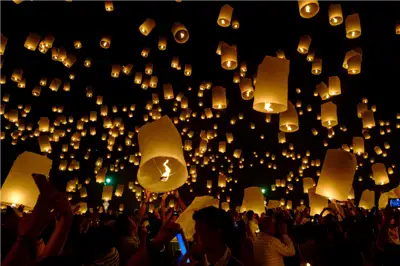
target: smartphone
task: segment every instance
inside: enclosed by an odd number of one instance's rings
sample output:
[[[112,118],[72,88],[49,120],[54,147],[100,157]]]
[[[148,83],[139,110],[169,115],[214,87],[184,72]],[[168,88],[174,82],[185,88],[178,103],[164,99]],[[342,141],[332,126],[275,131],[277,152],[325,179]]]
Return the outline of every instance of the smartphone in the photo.
[[[179,246],[181,253],[181,255],[179,259],[178,260],[178,264],[180,264],[180,263],[183,258],[187,253],[188,251],[188,247],[187,242],[184,236],[183,231],[181,231],[177,233],[176,236]],[[190,263],[190,261],[191,260],[187,259],[186,263]]]
[[[390,198],[389,201],[389,207],[394,208],[400,208],[400,198]]]

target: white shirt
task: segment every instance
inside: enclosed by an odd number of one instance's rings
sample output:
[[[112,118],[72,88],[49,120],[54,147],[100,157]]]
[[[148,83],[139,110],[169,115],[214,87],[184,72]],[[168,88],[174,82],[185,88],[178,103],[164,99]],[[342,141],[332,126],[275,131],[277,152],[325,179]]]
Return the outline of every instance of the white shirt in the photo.
[[[295,249],[293,243],[290,238],[286,235],[283,236],[284,244],[278,239],[262,232],[260,232],[256,239],[253,241],[254,251],[254,257],[257,265],[264,266],[284,266],[283,256],[295,256]]]
[[[231,255],[231,252],[229,248],[227,247],[224,254],[217,262],[213,264],[208,261],[207,256],[208,255],[204,255],[204,260],[205,266],[213,265],[216,266],[225,266],[227,262]]]

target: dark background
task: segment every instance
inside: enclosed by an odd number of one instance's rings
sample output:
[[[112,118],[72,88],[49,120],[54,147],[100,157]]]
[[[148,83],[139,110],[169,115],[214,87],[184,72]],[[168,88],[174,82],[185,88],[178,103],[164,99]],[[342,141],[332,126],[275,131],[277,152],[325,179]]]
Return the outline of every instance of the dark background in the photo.
[[[91,208],[101,204],[102,185],[95,183],[94,164],[98,157],[104,157],[103,165],[108,165],[138,151],[138,147],[125,147],[122,152],[117,151],[118,145],[124,143],[125,135],[117,139],[111,159],[106,159],[106,142],[101,141],[102,121],[96,99],[97,94],[105,97],[103,103],[109,105],[109,117],[123,117],[126,131],[134,130],[135,126],[143,125],[144,106],[151,98],[151,93],[158,92],[163,112],[171,117],[181,114],[172,112],[173,102],[163,100],[162,83],[173,83],[175,97],[181,90],[189,100],[189,107],[199,115],[188,123],[180,123],[176,126],[180,131],[185,127],[196,132],[192,147],[198,147],[200,129],[210,129],[218,123],[218,137],[211,141],[212,153],[217,153],[218,141],[225,140],[225,132],[233,132],[235,140],[233,144],[227,146],[227,156],[232,157],[233,150],[241,147],[246,166],[239,170],[237,158],[232,160],[235,165],[233,174],[226,173],[229,165],[221,156],[216,162],[217,169],[238,180],[238,184],[228,183],[233,192],[221,193],[221,199],[230,194],[234,204],[240,204],[244,187],[259,186],[266,188],[268,197],[275,200],[284,197],[292,199],[295,206],[303,196],[302,182],[293,182],[295,189],[287,196],[283,187],[271,192],[270,186],[277,178],[284,179],[290,170],[297,176],[301,160],[287,159],[280,154],[292,142],[296,152],[304,156],[306,149],[311,151],[311,159],[323,159],[327,148],[322,145],[323,139],[327,139],[327,131],[316,118],[320,110],[321,98],[312,96],[317,83],[328,81],[329,76],[340,76],[343,94],[332,98],[338,109],[339,124],[347,126],[346,133],[335,127],[335,137],[329,140],[329,148],[340,148],[342,144],[352,144],[352,136],[361,136],[362,122],[357,117],[357,106],[363,96],[378,107],[375,116],[377,126],[370,131],[372,138],[365,141],[366,151],[379,162],[384,162],[387,168],[393,164],[399,166],[399,131],[396,127],[396,112],[400,112],[398,92],[400,68],[400,36],[395,34],[396,19],[400,19],[400,2],[341,2],[344,17],[358,11],[361,20],[362,36],[354,40],[345,38],[345,24],[333,28],[328,22],[328,2],[320,2],[320,11],[313,19],[300,18],[297,2],[229,2],[234,9],[233,16],[240,20],[240,30],[219,27],[216,23],[220,7],[227,2],[114,2],[114,12],[105,12],[104,2],[25,2],[18,4],[1,1],[2,34],[8,38],[2,71],[7,77],[7,83],[1,86],[1,94],[8,93],[12,96],[5,109],[16,108],[18,104],[32,104],[32,110],[24,120],[35,125],[41,116],[48,116],[52,122],[59,115],[51,112],[52,105],[65,105],[64,114],[79,119],[94,110],[98,110],[97,135],[82,137],[79,151],[69,147],[81,164],[80,171],[64,172],[57,171],[62,143],[68,143],[77,125],[67,124],[73,131],[57,143],[52,143],[52,154],[48,155],[55,161],[50,180],[63,191],[68,180],[78,177],[81,183],[89,176],[93,179],[87,189],[90,196],[86,200]],[[252,110],[252,101],[242,101],[238,84],[232,82],[234,72],[221,69],[220,58],[215,52],[220,40],[238,45],[238,60],[247,62],[247,77],[253,77],[264,56],[275,56],[277,50],[282,49],[290,60],[289,97],[293,104],[301,99],[304,116],[299,116],[300,130],[286,135],[287,144],[278,144],[279,116],[273,115],[271,124],[265,123],[265,114]],[[55,36],[54,47],[62,46],[79,58],[70,70],[61,63],[51,60],[51,50],[44,54],[24,49],[24,42],[30,31],[43,36],[49,33]],[[222,111],[220,118],[209,119],[201,120],[200,115],[205,107],[211,107],[211,89],[204,92],[204,107],[199,107],[197,93],[200,83],[203,79],[227,88],[228,108]],[[26,150],[40,152],[37,139],[18,140],[18,145],[12,147],[10,133],[17,128],[13,126],[7,133],[6,139],[1,141],[1,172],[3,181],[17,155]],[[111,200],[111,206],[124,202],[128,209],[136,206],[134,194],[127,189],[128,182],[136,179],[137,167],[126,161],[124,170],[117,173],[109,172],[113,184],[125,184],[124,197]],[[396,167],[390,183],[382,187],[375,187],[373,180],[369,178],[371,172],[369,160],[359,159],[363,164],[356,173],[354,187],[358,196],[364,188],[386,191],[398,185],[400,178]],[[214,179],[212,195],[219,193],[217,186],[218,171],[213,172],[210,165],[203,167],[197,166],[198,177],[191,194],[187,184],[179,190],[188,203],[195,195],[207,194],[206,179]],[[311,75],[311,64],[296,50],[300,36],[306,34],[312,37],[311,48],[316,50],[316,56],[323,59],[322,75]],[[135,71],[143,71],[147,62],[154,62],[153,75],[158,76],[158,88],[145,91],[132,82]],[[341,65],[346,52],[359,46],[364,51],[361,74],[352,76]],[[182,22],[190,32],[190,40],[185,44],[177,44],[172,37],[171,28],[174,22]],[[61,85],[57,94],[47,89],[52,78],[67,80],[71,72],[76,74],[75,80],[71,81],[71,92],[64,92]],[[111,64],[134,64],[131,76],[120,75],[118,79],[111,78]],[[27,82],[25,89],[20,89],[9,79],[15,68],[22,68]],[[138,32],[138,27],[147,18],[153,18],[157,25],[147,38]],[[39,84],[40,77],[47,77],[48,82],[40,97],[33,97],[30,89]],[[375,145],[382,146],[386,140],[392,145],[387,157],[377,156],[373,150]],[[392,133],[380,136],[378,120],[389,120]],[[106,35],[112,35],[111,48],[106,50],[99,46],[100,38]],[[266,168],[271,159],[264,157],[267,151],[276,154],[277,170]],[[132,119],[122,112],[121,108],[136,103],[136,110]],[[167,36],[167,51],[159,51],[157,45],[159,36]],[[170,67],[172,56],[179,56],[182,67],[181,72]],[[191,77],[183,76],[183,67],[188,62],[194,69]],[[233,126],[229,123],[232,116],[237,116],[240,111],[245,117]],[[316,166],[304,171],[304,176],[316,178]],[[94,98],[86,98],[85,91],[87,86],[93,86]],[[139,56],[144,47],[152,48],[147,59]],[[73,40],[80,40],[83,46],[80,50],[73,49]],[[85,68],[83,64],[86,58],[92,58],[92,68]],[[92,150],[89,161],[82,159],[89,146]],[[117,115],[111,112],[112,104],[120,107]],[[318,136],[312,136],[311,127],[319,131]],[[313,107],[312,113],[305,110],[307,103]],[[79,201],[79,192],[75,192],[73,202]],[[250,121],[256,124],[256,130],[250,130]],[[2,118],[2,131],[8,121]],[[296,94],[295,88],[301,88],[301,94]],[[260,158],[264,158],[265,164],[259,164]],[[358,176],[364,177],[362,182],[357,181]],[[264,134],[266,139],[260,140],[260,134]],[[86,129],[95,124],[85,124]],[[186,135],[181,140],[189,139]]]

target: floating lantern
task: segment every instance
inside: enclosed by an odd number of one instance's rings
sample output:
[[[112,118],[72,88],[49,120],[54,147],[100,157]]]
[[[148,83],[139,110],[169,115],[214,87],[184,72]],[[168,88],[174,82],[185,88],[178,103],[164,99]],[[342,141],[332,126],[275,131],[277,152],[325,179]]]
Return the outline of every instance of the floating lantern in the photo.
[[[321,120],[322,126],[329,128],[336,126],[338,124],[337,113],[337,108],[335,104],[331,102],[328,102],[321,105]]]
[[[189,37],[189,33],[185,26],[183,24],[179,23],[174,23],[173,27],[172,28],[172,33],[176,42],[180,44],[186,43],[188,41]]]
[[[372,167],[373,177],[376,185],[384,185],[389,183],[390,182],[389,178],[387,174],[385,165],[382,163],[376,163],[372,165]]]
[[[112,64],[111,76],[114,78],[118,78],[120,74],[121,68],[121,66],[116,64],[114,64],[113,66]]]
[[[183,185],[186,181],[188,174],[182,150],[182,142],[179,133],[171,121],[166,115],[160,119],[145,125],[140,128],[138,136],[139,145],[141,156],[141,160],[138,172],[138,181],[143,187],[153,192],[164,192],[173,190]],[[162,131],[162,135],[158,133]]]
[[[148,36],[153,29],[155,28],[156,24],[154,20],[149,18],[148,18],[139,26],[139,30],[144,36]]]
[[[355,75],[355,74],[359,74],[361,71],[362,56],[360,55],[356,55],[352,57],[351,57],[347,60],[348,70],[348,74]]]
[[[105,10],[108,12],[112,12],[114,9],[113,2],[111,1],[105,1]]]
[[[159,50],[163,51],[166,50],[167,46],[167,38],[162,36],[159,37],[158,46]]]
[[[318,58],[315,58],[313,62],[312,63],[312,68],[311,73],[315,75],[320,75],[322,71],[322,59]]]
[[[291,132],[295,132],[299,129],[298,116],[295,108],[293,104],[289,101],[287,105],[288,105],[288,107],[286,111],[280,113],[279,116],[279,129],[284,132],[291,133]]]
[[[363,128],[369,128],[375,127],[375,122],[374,115],[373,111],[369,110],[362,112],[362,118]]]
[[[304,177],[306,178],[303,178],[303,189],[304,193],[308,193],[308,189],[313,187],[314,185],[315,187],[315,182],[312,178],[308,177]]]
[[[102,200],[106,201],[107,202],[111,200],[113,192],[113,186],[104,186],[103,189],[102,196]]]
[[[368,190],[364,190],[362,193],[358,206],[368,210],[373,208],[375,205],[375,192],[373,191]]]
[[[359,155],[363,154],[364,152],[364,138],[360,137],[353,137],[353,152]]]
[[[309,0],[307,1],[298,1],[300,16],[307,19],[314,17],[319,11],[319,5],[318,1],[314,0]]]
[[[244,195],[242,205],[240,212],[243,212],[244,207],[248,210],[253,210],[256,214],[260,215],[265,212],[264,201],[264,196],[261,190],[261,188],[257,187],[251,187],[244,189]]]
[[[185,76],[191,76],[192,72],[192,66],[189,64],[185,64],[184,73]]]
[[[233,157],[239,159],[241,155],[242,151],[241,149],[235,149],[233,155]]]
[[[0,48],[0,55],[4,55],[5,50],[8,40],[7,36],[6,38],[2,33],[1,36],[0,43],[1,41]]]
[[[212,105],[213,109],[224,109],[227,107],[226,90],[224,87],[219,86],[215,86],[212,90]]]
[[[75,40],[74,43],[74,48],[77,49],[81,49],[82,48],[82,44],[79,40]]]
[[[226,151],[226,142],[224,141],[219,141],[219,145],[218,150],[220,153],[225,153]]]
[[[35,33],[30,33],[27,38],[25,42],[24,47],[28,49],[28,50],[35,51],[39,43],[41,38],[39,34]]]
[[[106,36],[102,37],[102,38],[100,42],[100,46],[104,49],[108,49],[110,47],[111,43],[111,36]]]
[[[311,50],[310,50],[307,55],[307,61],[309,62],[313,62],[315,58],[315,51]]]
[[[280,59],[286,59],[286,58],[285,54],[283,50],[277,50],[276,53],[276,57]]]
[[[237,65],[238,65],[237,56],[237,52],[235,47],[234,46],[230,46],[226,44],[221,47],[221,66],[226,70],[231,70],[236,69]]]
[[[21,69],[14,69],[13,74],[11,76],[11,80],[18,83],[19,82],[22,80],[23,70]]]
[[[310,209],[310,215],[313,216],[316,214],[320,214],[323,210],[324,208],[328,206],[328,199],[326,199],[326,198],[316,194],[315,192],[316,188],[313,187],[308,190],[309,203]]]
[[[352,154],[343,150],[339,150],[329,149],[326,154],[323,165],[321,174],[319,178],[315,193],[325,197],[343,201],[347,200],[348,194],[351,190],[357,163],[356,157]]]
[[[338,76],[331,76],[333,77],[329,77],[329,83],[328,81],[329,87],[329,95],[336,96],[341,94],[341,87],[340,80]]]
[[[254,95],[254,91],[252,83],[252,80],[249,78],[241,78],[240,81],[239,86],[241,91],[241,95],[242,99],[247,100],[248,100],[252,99]]]
[[[308,53],[311,42],[311,37],[307,35],[303,35],[305,36],[301,36],[300,39],[297,50],[300,54],[306,54]]]
[[[290,61],[282,59],[266,56],[261,64],[258,66],[256,87],[254,95],[253,109],[259,112],[270,113],[280,113],[287,110],[288,99],[288,83],[289,67]]]
[[[356,14],[348,15],[346,18],[345,24],[346,26],[346,37],[350,39],[358,38],[361,34],[361,28],[360,19],[358,13],[354,13]]]
[[[231,21],[232,17],[233,9],[230,5],[226,4],[221,7],[217,22],[218,25],[222,27],[228,27],[231,25]]]
[[[329,7],[328,11],[329,17],[329,21],[330,25],[335,26],[337,26],[343,23],[343,16],[341,6],[340,4],[331,4]]]
[[[286,143],[286,139],[285,134],[284,132],[278,132],[278,142],[281,144]]]

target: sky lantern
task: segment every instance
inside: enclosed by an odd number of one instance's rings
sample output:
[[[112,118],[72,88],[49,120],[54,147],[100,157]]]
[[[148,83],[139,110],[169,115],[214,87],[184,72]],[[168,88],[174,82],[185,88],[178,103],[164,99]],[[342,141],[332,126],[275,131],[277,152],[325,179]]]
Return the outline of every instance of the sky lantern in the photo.
[[[299,128],[298,116],[296,110],[296,109],[293,104],[289,101],[287,110],[279,114],[279,129],[284,132],[290,133],[292,132],[296,132]]]
[[[243,100],[249,100],[253,98],[254,94],[254,90],[252,82],[253,81],[249,78],[241,78],[239,84],[239,85],[241,92],[241,96]]]
[[[329,77],[329,83],[328,81],[329,87],[329,95],[333,96],[340,95],[341,93],[341,85],[340,80],[338,76],[333,76]]]
[[[300,54],[306,54],[308,53],[311,42],[311,37],[308,35],[304,35],[300,37],[300,39],[297,50]]]
[[[329,17],[329,21],[330,25],[335,26],[341,25],[343,22],[343,16],[341,6],[340,4],[331,4],[329,7],[328,11]]]
[[[370,190],[365,189],[362,193],[358,206],[368,210],[373,208],[375,205],[375,192]]]
[[[240,211],[245,208],[247,210],[253,210],[256,214],[260,215],[265,212],[264,201],[264,196],[260,187],[249,187],[245,189],[244,190],[244,195],[242,203],[242,206]]]
[[[385,165],[382,163],[376,163],[372,165],[373,178],[374,180],[376,185],[384,185],[389,183],[390,182],[386,169]]]
[[[139,30],[144,36],[148,36],[153,29],[155,28],[156,24],[154,20],[149,18],[148,18],[139,26]]]
[[[362,113],[362,118],[363,128],[370,128],[368,129],[375,127],[375,122],[374,115],[373,111],[369,110],[367,110]]]
[[[307,0],[305,1],[298,1],[299,10],[300,14],[301,17],[304,18],[308,19],[313,17],[318,13],[320,8],[319,5],[318,1],[314,0]]]
[[[359,74],[361,71],[362,56],[360,55],[356,55],[351,57],[347,60],[348,69],[347,67],[348,73],[348,74],[352,75]]]
[[[359,103],[357,106],[357,114],[358,118],[362,118],[362,114],[366,111],[368,111],[368,104],[366,103]]]
[[[232,45],[232,47],[226,44],[221,47],[221,66],[226,70],[232,70],[236,69],[238,64],[237,57],[237,52],[236,48]]]
[[[187,42],[189,38],[189,33],[185,26],[182,24],[178,22],[177,22],[173,24],[172,30],[171,30],[173,35],[176,42],[180,44],[183,44]]]
[[[36,50],[41,38],[41,36],[39,34],[35,33],[29,33],[29,34],[25,42],[24,47],[28,49],[29,50],[34,51]]]
[[[309,51],[306,58],[308,62],[313,62],[315,58],[315,51],[313,50],[309,50]]]
[[[328,206],[328,199],[315,193],[316,188],[314,187],[308,189],[309,204],[310,210],[310,215],[312,216],[316,214],[320,214],[324,208]]]
[[[167,47],[167,38],[163,36],[160,36],[159,39],[158,43],[158,47],[160,51],[165,51]]]
[[[332,199],[343,201],[347,200],[348,195],[351,189],[356,169],[357,162],[356,157],[352,154],[348,152],[341,150],[329,149],[326,154],[322,168],[321,174],[319,178],[315,193],[322,196]]]
[[[221,7],[217,21],[217,24],[222,27],[228,27],[231,25],[231,21],[232,17],[233,9],[230,5],[226,4]]]
[[[39,194],[39,190],[32,176],[33,173],[45,175],[47,177],[52,166],[52,161],[45,156],[29,152],[24,152],[17,157],[2,186],[0,191],[1,199],[1,203],[10,206],[15,206],[24,205],[26,209],[31,210],[36,204]]]
[[[107,49],[110,48],[111,42],[111,36],[105,36],[101,38],[100,45],[103,49]]]
[[[345,21],[346,29],[346,37],[349,39],[354,39],[360,37],[361,33],[361,29],[360,18],[357,12],[353,14],[347,16]]]
[[[113,186],[111,185],[105,185],[103,188],[102,196],[102,200],[106,201],[107,202],[111,200],[113,193]]]
[[[255,88],[253,107],[254,110],[265,113],[280,113],[287,110],[288,98],[288,86],[289,66],[290,62],[289,60],[281,59],[274,57],[266,56],[263,61],[258,67],[257,76],[257,82]]]
[[[224,87],[220,86],[216,86],[212,88],[212,108],[215,109],[224,109],[227,107],[226,90]]]
[[[114,9],[113,2],[111,1],[106,1],[104,2],[105,6],[105,10],[108,12],[112,12]]]
[[[312,66],[311,73],[315,75],[320,75],[322,71],[322,59],[320,58],[314,58],[314,60],[312,62]]]
[[[303,178],[303,189],[304,193],[308,193],[308,189],[314,186],[315,186],[315,181],[310,177],[307,177]],[[277,186],[278,188],[278,185]]]
[[[138,135],[138,139],[141,156],[141,160],[138,172],[138,180],[142,187],[151,191],[160,193],[176,189],[183,185],[186,181],[188,174],[182,148],[182,141],[179,133],[167,115],[151,123],[146,124],[140,128]]]
[[[5,50],[8,40],[7,36],[6,38],[2,33],[1,36],[0,43],[1,41],[0,48],[0,55],[4,55]]]
[[[321,105],[321,120],[322,126],[329,128],[336,126],[338,124],[337,113],[337,108],[335,104],[331,102],[328,102]]]
[[[364,138],[362,137],[353,137],[353,152],[359,155],[363,154],[364,152]]]

